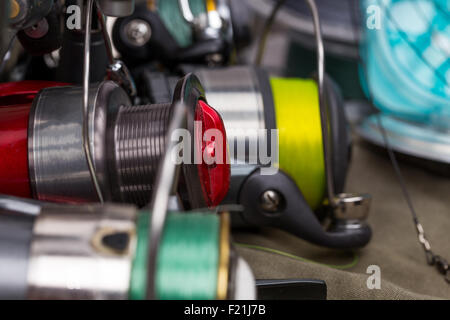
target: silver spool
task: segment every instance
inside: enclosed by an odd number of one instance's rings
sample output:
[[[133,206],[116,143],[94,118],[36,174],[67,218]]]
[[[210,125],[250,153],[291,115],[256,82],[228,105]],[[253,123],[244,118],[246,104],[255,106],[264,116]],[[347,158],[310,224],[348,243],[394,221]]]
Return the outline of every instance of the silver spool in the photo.
[[[33,230],[33,239],[31,245],[30,259],[28,269],[28,299],[128,299],[132,261],[136,244],[136,211],[134,207],[104,205],[100,206],[63,207],[55,206],[49,207],[42,211],[36,220]],[[113,237],[120,237],[118,246],[114,245]]]
[[[230,68],[212,69],[205,69],[199,70],[196,74],[205,88],[205,92],[208,98],[208,102],[219,112],[223,119],[231,152],[238,164],[251,163],[258,163],[257,157],[251,156],[247,159],[244,155],[240,155],[234,152],[234,145],[258,145],[258,141],[266,143],[267,139],[266,133],[261,130],[267,129],[265,119],[263,97],[255,69],[247,67],[228,67]]]
[[[29,162],[31,186],[34,197],[40,200],[49,201],[95,202],[99,200],[89,172],[89,168],[83,148],[83,112],[80,107],[83,91],[81,87],[62,87],[45,89],[35,98],[30,115],[29,132]],[[131,104],[127,95],[120,87],[112,82],[108,81],[97,85],[92,85],[89,91],[89,100],[87,117],[88,127],[88,140],[97,177],[101,188],[105,194],[105,200],[111,200],[110,192],[105,192],[109,187],[106,161],[107,157],[106,146],[107,119],[117,115],[121,106]]]

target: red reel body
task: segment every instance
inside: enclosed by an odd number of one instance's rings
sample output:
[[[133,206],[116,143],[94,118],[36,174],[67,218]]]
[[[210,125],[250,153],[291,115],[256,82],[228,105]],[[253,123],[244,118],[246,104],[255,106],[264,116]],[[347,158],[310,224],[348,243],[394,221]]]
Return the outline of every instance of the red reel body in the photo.
[[[42,81],[24,81],[20,82],[2,83],[0,85],[0,189],[0,193],[23,197],[31,197],[28,160],[28,132],[29,114],[34,98],[41,89],[45,88],[66,85],[61,83]]]

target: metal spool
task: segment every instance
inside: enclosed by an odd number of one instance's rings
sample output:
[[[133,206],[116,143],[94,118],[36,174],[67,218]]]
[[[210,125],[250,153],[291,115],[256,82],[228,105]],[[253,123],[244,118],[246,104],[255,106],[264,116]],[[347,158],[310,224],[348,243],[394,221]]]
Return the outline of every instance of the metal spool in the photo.
[[[172,115],[172,104],[133,106],[124,90],[110,80],[99,84],[91,85],[87,117],[89,146],[92,154],[94,168],[104,200],[129,203],[133,203],[141,207],[149,202],[161,158],[165,151],[169,122]],[[98,202],[98,198],[83,149],[83,114],[79,107],[82,91],[80,87],[45,88],[35,98],[30,114],[28,135],[29,143],[29,162],[31,186],[33,197],[45,201],[68,202]],[[195,77],[187,76],[180,81],[174,96],[174,101],[185,101],[190,109],[190,118],[180,127],[193,131],[194,115],[198,101],[203,95],[203,90]],[[180,187],[180,192],[187,203],[194,208],[206,206],[206,199],[202,192],[197,165],[187,163],[182,166],[183,176],[190,182]]]
[[[148,233],[151,214],[147,211],[137,211],[133,206],[113,205],[84,205],[78,206],[58,205],[6,196],[0,196],[0,227],[1,233],[0,260],[5,270],[0,273],[0,297],[7,299],[138,299],[146,299],[148,270],[147,265]],[[171,212],[164,229],[157,268],[157,279],[158,299],[255,299],[255,280],[245,261],[241,259],[231,245],[228,213],[217,214],[205,212]]]
[[[134,203],[139,206],[143,206],[149,202],[149,195],[153,190],[153,186],[161,158],[165,150],[165,146],[169,120],[171,115],[171,110],[170,105],[164,104],[160,105],[124,106],[120,109],[116,126],[114,129],[115,137],[113,147],[116,155],[115,166],[119,182],[117,193],[125,202]]]

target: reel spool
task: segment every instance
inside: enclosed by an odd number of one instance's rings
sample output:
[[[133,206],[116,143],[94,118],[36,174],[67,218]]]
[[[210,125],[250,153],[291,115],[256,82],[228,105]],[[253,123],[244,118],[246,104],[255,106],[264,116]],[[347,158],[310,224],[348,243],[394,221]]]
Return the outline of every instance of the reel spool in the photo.
[[[148,211],[138,212],[134,207],[114,205],[83,205],[79,206],[51,205],[45,203],[29,202],[16,198],[2,198],[0,212],[0,229],[2,233],[2,241],[0,245],[0,261],[5,272],[0,273],[0,298],[5,299],[146,299],[148,273],[147,264],[148,232],[150,215]],[[157,299],[255,299],[255,280],[245,261],[239,257],[230,243],[228,217],[226,213],[219,215],[204,213],[183,213],[171,212],[168,217],[162,239],[157,271]],[[28,208],[37,208],[32,214]]]
[[[142,4],[138,5],[134,14],[130,16],[116,21],[113,32],[114,44],[126,62],[132,64],[157,60],[170,66],[180,63],[205,63],[217,65],[226,64],[235,45],[240,48],[250,42],[250,34],[246,16],[246,6],[239,1],[231,0],[166,0],[157,2],[157,4]]]
[[[381,30],[367,30],[360,52],[365,65],[361,69],[361,81],[367,95],[372,98],[376,107],[381,111],[381,115],[373,115],[366,118],[358,128],[360,135],[376,145],[385,146],[377,119],[379,117],[392,149],[417,159],[422,159],[436,167],[444,165],[448,174],[450,161],[450,71],[448,43],[450,42],[449,19],[448,13],[450,9],[448,1],[392,1],[388,4],[377,1],[363,1],[361,8],[365,8],[370,5],[376,5],[380,8]]]
[[[235,203],[244,204],[244,211],[232,216],[236,224],[279,227],[315,244],[337,248],[347,248],[362,247],[368,243],[371,237],[371,231],[365,220],[367,216],[370,199],[367,195],[355,195],[350,202],[350,207],[338,206],[331,215],[332,225],[326,231],[313,211],[321,211],[324,206],[329,205],[326,200],[326,179],[317,85],[313,79],[297,79],[269,78],[264,71],[250,67],[230,67],[214,69],[200,69],[196,73],[201,80],[210,101],[216,106],[224,121],[231,157],[231,174],[230,189],[223,203],[230,204]],[[325,77],[325,90],[326,102],[330,111],[329,125],[331,142],[333,146],[332,160],[334,189],[339,193],[343,192],[350,154],[350,141],[343,108],[343,101],[336,86],[329,77]],[[173,87],[173,78],[147,71],[142,74],[149,101],[161,103],[166,100]],[[270,150],[279,150],[278,157],[272,153],[272,161],[268,163],[260,159],[260,150],[270,156]],[[272,129],[278,129],[278,136],[267,131]],[[244,146],[245,154],[238,153],[240,146]],[[249,152],[256,145],[257,155]],[[265,170],[271,172],[276,174],[261,173]],[[271,170],[270,166],[279,168],[279,170]]]
[[[243,298],[250,299],[255,299],[254,284],[250,271],[245,261],[240,258],[230,244],[229,216],[226,212],[220,215],[200,213],[169,213],[160,246],[156,274],[156,294],[158,299],[169,300],[187,299],[192,300],[218,300]],[[136,300],[145,299],[147,294],[147,272],[145,255],[148,251],[148,235],[149,214],[141,214],[138,226],[136,255],[133,264],[130,293],[130,298]],[[231,283],[243,274],[246,283]]]
[[[0,148],[5,155],[0,162],[0,193],[34,198],[45,201],[78,203],[99,201],[82,146],[82,127],[83,117],[80,107],[82,92],[81,87],[69,87],[45,88],[62,85],[57,83],[26,82],[1,85],[0,91],[1,112],[0,133]],[[221,118],[206,102],[203,89],[195,76],[189,75],[179,81],[171,102],[164,105],[153,105],[133,106],[124,90],[110,80],[91,86],[89,98],[88,121],[89,144],[94,160],[94,166],[105,201],[132,203],[142,207],[149,203],[161,157],[165,150],[166,138],[174,104],[181,102],[189,106],[189,117],[182,127],[189,131],[194,142],[203,141],[203,133],[210,129],[217,129],[226,136]],[[183,164],[181,181],[178,191],[184,206],[194,208],[216,206],[224,197],[229,185],[229,165],[225,163],[210,167],[202,159],[201,163],[192,162]],[[208,147],[213,153],[220,144],[211,145],[204,142],[201,151]],[[203,131],[195,132],[194,121],[201,121]],[[226,154],[226,142],[223,141],[221,153]]]

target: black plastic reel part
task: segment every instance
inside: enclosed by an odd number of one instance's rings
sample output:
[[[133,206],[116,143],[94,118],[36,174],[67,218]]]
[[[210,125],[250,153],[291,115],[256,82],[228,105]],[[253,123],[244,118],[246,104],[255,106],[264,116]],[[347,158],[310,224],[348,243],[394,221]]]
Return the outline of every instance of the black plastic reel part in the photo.
[[[138,65],[143,62],[158,61],[162,63],[167,67],[172,68],[181,63],[202,64],[214,63],[219,65],[226,64],[229,60],[232,49],[232,44],[228,43],[225,39],[209,39],[196,41],[191,45],[185,48],[179,46],[156,11],[154,12],[148,9],[145,3],[137,6],[133,15],[123,18],[119,18],[114,24],[112,37],[116,48],[121,54],[124,61],[131,67]],[[151,34],[149,39],[145,44],[139,45],[130,40],[126,32],[126,26],[133,21],[139,20],[143,21],[149,25],[151,30]],[[238,36],[237,40],[240,43],[247,43],[245,32],[245,26],[242,26],[242,22],[235,22],[243,36]],[[216,57],[218,53],[220,57],[219,61],[213,61],[212,57]]]
[[[327,300],[327,286],[324,280],[310,279],[265,279],[263,280],[256,280],[257,291],[258,300]]]
[[[24,49],[30,54],[34,56],[39,56],[50,53],[62,47],[62,21],[60,17],[61,9],[59,5],[55,4],[52,8],[51,12],[42,20],[37,25],[41,24],[45,25],[46,23],[48,29],[42,36],[32,37],[30,31],[37,27],[36,26],[32,26],[24,30],[20,30],[17,34],[17,36]]]
[[[309,206],[295,183],[287,174],[280,170],[275,174],[270,176],[260,174],[262,169],[258,168],[245,181],[240,189],[239,203],[243,205],[245,209],[240,214],[243,220],[251,225],[270,227],[275,227],[286,231],[315,244],[331,248],[346,249],[353,249],[363,247],[370,241],[372,233],[370,227],[366,223],[361,221],[358,225],[352,225],[352,228],[331,228],[326,231],[319,221],[316,215]],[[264,192],[269,190],[273,190],[280,196],[279,206],[276,211],[269,212],[264,209],[261,203],[261,199]]]
[[[228,4],[230,9],[231,19],[233,34],[233,47],[239,50],[249,45],[253,41],[253,36],[249,21],[251,21],[251,16],[250,10],[248,6],[245,1],[239,0],[228,0]]]
[[[324,81],[325,106],[329,112],[329,119],[330,139],[332,150],[332,158],[334,189],[336,193],[342,193],[344,189],[348,168],[349,167],[352,144],[348,123],[345,116],[344,100],[340,89],[336,82],[327,74],[325,74]],[[317,80],[317,75],[313,73],[313,78]]]
[[[158,60],[166,64],[170,64],[176,60],[176,56],[180,48],[176,41],[172,36],[165,26],[159,15],[155,12],[149,11],[145,3],[136,6],[135,12],[130,16],[117,19],[113,28],[112,37],[115,47],[121,54],[124,61],[131,67],[138,65],[144,62]],[[149,40],[144,45],[138,45],[132,42],[126,33],[126,26],[134,20],[141,20],[145,22],[150,26],[151,34]]]

